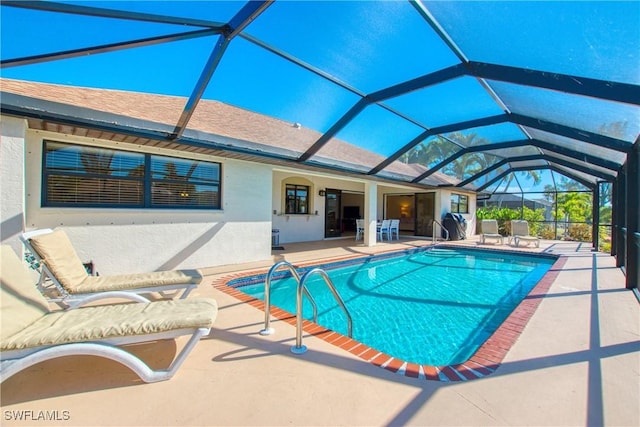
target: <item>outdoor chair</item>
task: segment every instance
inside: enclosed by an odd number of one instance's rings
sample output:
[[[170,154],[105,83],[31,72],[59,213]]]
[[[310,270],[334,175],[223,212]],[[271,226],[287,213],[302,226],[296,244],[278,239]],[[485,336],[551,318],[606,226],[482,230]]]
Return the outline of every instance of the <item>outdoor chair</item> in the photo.
[[[114,360],[130,368],[145,382],[168,380],[174,375],[201,337],[208,334],[217,316],[217,304],[215,300],[206,298],[96,305],[66,310],[50,310],[47,299],[36,289],[33,277],[10,246],[2,245],[0,249],[1,318],[0,333],[0,381],[4,381],[19,372],[35,364],[52,359],[72,355],[92,355]],[[120,346],[176,338],[185,335],[192,336],[167,368],[154,370],[142,360]]]
[[[481,232],[480,243],[485,244],[487,238],[495,239],[501,243],[499,244],[504,244],[504,238],[499,232],[497,220],[493,219],[483,219],[481,222]]]
[[[534,243],[539,249],[540,243],[540,237],[530,235],[528,223],[526,220],[511,220],[511,235],[509,239],[509,244],[513,238],[516,247],[518,247],[521,241],[527,242],[527,246],[530,243]]]
[[[356,219],[356,235],[355,240],[359,240],[363,237],[365,228],[364,225],[364,219]]]
[[[132,294],[145,295],[157,292],[164,298],[174,294],[183,299],[204,279],[199,270],[178,270],[103,276],[89,275],[67,235],[62,229],[40,229],[23,233],[19,237],[27,249],[34,256],[40,278],[37,286],[47,298],[65,308],[83,304],[85,299],[108,292],[115,297],[125,297]]]
[[[388,240],[390,240],[390,225],[391,221],[387,219],[385,219],[380,223],[377,229],[378,235],[379,240],[382,241],[384,240],[384,235],[386,235]]]
[[[399,228],[400,220],[398,219],[392,219],[390,221],[389,236],[390,240],[393,240],[394,233],[397,239],[399,240]]]

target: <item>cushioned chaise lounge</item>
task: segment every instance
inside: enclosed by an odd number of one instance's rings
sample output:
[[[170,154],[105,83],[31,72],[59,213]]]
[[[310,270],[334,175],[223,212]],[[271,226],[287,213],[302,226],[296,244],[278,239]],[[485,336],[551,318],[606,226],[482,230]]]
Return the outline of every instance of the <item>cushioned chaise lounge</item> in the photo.
[[[498,240],[502,245],[504,241],[503,236],[499,232],[497,220],[493,219],[483,219],[481,223],[481,234],[480,243],[485,244],[487,238],[492,238]]]
[[[97,295],[102,298],[104,293],[109,292],[114,296],[125,297],[129,294],[143,295],[157,292],[164,296],[169,292],[178,292],[181,298],[185,298],[202,281],[203,275],[197,270],[178,270],[104,276],[93,276],[88,274],[66,233],[61,229],[41,229],[23,233],[20,237],[28,250],[32,253],[39,263],[41,276],[38,285],[45,296],[64,307],[73,307],[77,305],[86,303],[86,299]]]
[[[3,381],[24,369],[35,364],[46,360],[69,355],[94,355],[118,361],[131,369],[145,382],[154,382],[170,379],[202,336],[208,334],[217,315],[217,305],[214,299],[197,298],[89,306],[76,308],[72,310],[50,310],[48,302],[37,289],[29,271],[9,246],[2,245],[0,256],[1,307],[0,344],[0,376]],[[143,361],[119,346],[129,344],[175,338],[184,335],[192,336],[167,369],[154,371]]]
[[[511,236],[509,240],[513,239],[516,247],[519,246],[520,242],[533,243],[538,247],[540,246],[540,237],[530,235],[528,221],[524,220],[511,220]]]

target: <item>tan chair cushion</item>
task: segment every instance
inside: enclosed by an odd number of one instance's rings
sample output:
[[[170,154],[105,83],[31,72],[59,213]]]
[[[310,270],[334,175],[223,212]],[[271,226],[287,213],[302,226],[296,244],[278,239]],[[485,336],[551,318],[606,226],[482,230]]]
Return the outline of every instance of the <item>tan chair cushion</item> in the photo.
[[[203,278],[202,274],[197,270],[187,270],[165,271],[105,276],[92,276],[87,273],[83,265],[66,233],[60,228],[51,233],[35,236],[30,239],[31,244],[63,287],[71,294],[76,294],[123,290],[170,285],[189,284],[199,284]]]
[[[497,221],[495,220],[482,220],[481,223],[481,233],[484,234],[491,235],[495,235],[499,234],[499,230]]]
[[[49,312],[49,306],[46,300],[36,288],[34,280],[25,264],[23,264],[10,246],[2,244],[0,255],[0,282],[1,286],[0,303],[0,342],[4,343],[7,338],[32,324]]]
[[[64,288],[71,292],[79,287],[88,276],[83,264],[76,252],[66,233],[61,228],[49,233],[35,236],[30,239],[30,244],[38,253],[52,273]]]
[[[78,287],[73,289],[73,293],[85,293],[100,292],[122,290],[130,290],[138,288],[142,288],[159,286],[187,284],[191,283],[196,284],[200,283],[203,278],[202,274],[197,270],[178,270],[174,271],[163,271],[144,273],[129,274],[108,276],[87,276],[82,283]]]
[[[118,337],[139,336],[182,329],[201,328],[211,328],[217,315],[217,304],[215,300],[206,298],[193,298],[180,300],[168,300],[145,303],[119,304],[86,307],[63,311],[55,311],[41,317],[21,331],[10,337],[2,340],[0,350],[5,351],[70,343],[96,341]]]

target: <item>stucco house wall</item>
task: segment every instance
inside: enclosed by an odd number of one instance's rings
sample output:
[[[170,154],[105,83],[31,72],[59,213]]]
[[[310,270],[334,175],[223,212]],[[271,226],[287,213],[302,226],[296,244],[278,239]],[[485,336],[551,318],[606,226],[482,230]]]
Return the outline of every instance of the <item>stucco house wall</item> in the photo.
[[[468,193],[463,191],[443,189],[436,193],[436,219],[441,222],[445,215],[451,211],[451,199],[452,193],[467,195],[468,196],[469,212],[462,214],[467,223],[466,233],[468,237],[476,234],[476,219],[475,215],[477,203],[476,195],[472,193]]]
[[[0,165],[3,200],[1,212],[2,218],[2,242],[11,244],[16,250],[22,250],[17,236],[23,229],[62,227],[66,231],[83,260],[93,260],[100,274],[109,274],[224,265],[269,259],[271,255],[271,241],[272,167],[263,164],[198,155],[198,159],[222,162],[222,208],[218,210],[143,209],[67,208],[42,208],[41,203],[42,159],[43,139],[121,149],[126,145],[113,142],[27,129],[26,121],[2,116],[2,148]],[[137,151],[191,158],[186,153],[146,147],[136,147]]]
[[[320,190],[334,189],[346,192],[360,193],[364,198],[364,182],[342,179],[335,177],[316,174],[309,174],[304,172],[292,170],[274,170],[273,177],[273,205],[272,212],[273,228],[279,230],[280,243],[324,240],[325,202],[325,197],[319,195]],[[286,215],[284,203],[286,183],[298,183],[310,187],[310,204],[309,215]],[[378,194],[378,217],[382,216],[382,195]],[[361,210],[364,215],[364,205]]]
[[[0,206],[0,235],[2,243],[11,245],[16,252],[22,251],[22,246],[17,237],[24,227],[25,195],[24,183],[25,179],[24,145],[26,129],[26,121],[18,118],[1,116],[0,121],[0,192],[2,199]]]
[[[375,183],[360,179],[272,166],[258,163],[146,146],[138,146],[94,138],[75,136],[28,128],[26,120],[2,115],[1,126],[0,181],[3,198],[0,210],[2,225],[2,242],[11,244],[17,252],[24,250],[17,237],[23,229],[62,228],[67,232],[82,259],[94,261],[100,275],[184,268],[198,268],[266,260],[271,258],[272,229],[279,229],[280,244],[324,240],[325,198],[319,194],[320,190],[335,189],[362,197],[361,217],[371,202],[372,220],[385,218],[385,194],[406,194],[415,190],[410,187]],[[93,146],[217,162],[221,164],[221,209],[201,210],[165,209],[58,208],[41,206],[43,143],[44,139]],[[285,215],[284,194],[286,183],[299,183],[310,187],[309,213],[304,215]],[[451,190],[437,189],[435,203],[435,217],[439,219],[450,210]],[[465,216],[471,223],[476,204],[475,195],[468,193],[470,213]],[[469,224],[468,230],[475,230],[475,225]],[[376,198],[366,202],[365,197]]]

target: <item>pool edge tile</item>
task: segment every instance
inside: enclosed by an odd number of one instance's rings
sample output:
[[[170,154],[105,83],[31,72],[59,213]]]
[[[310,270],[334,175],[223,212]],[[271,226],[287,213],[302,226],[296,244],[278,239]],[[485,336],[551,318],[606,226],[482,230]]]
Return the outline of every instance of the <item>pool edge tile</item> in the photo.
[[[400,360],[380,352],[351,338],[307,320],[303,320],[303,330],[308,333],[350,353],[374,365],[394,373],[411,378],[444,382],[466,381],[481,378],[491,374],[499,368],[502,362],[519,337],[559,274],[567,260],[566,256],[557,256],[555,262],[537,284],[494,332],[476,351],[470,358],[461,363],[443,366],[421,365]],[[213,287],[264,312],[265,306],[263,301],[249,296],[226,284],[231,281],[267,273],[265,268],[260,270],[238,274],[231,274],[218,278],[211,283]],[[349,256],[328,260],[324,260],[320,263],[316,262],[300,263],[296,268],[301,268],[334,262],[353,261],[359,258],[368,258],[369,256]],[[295,326],[295,315],[273,306],[270,311],[272,316]]]

